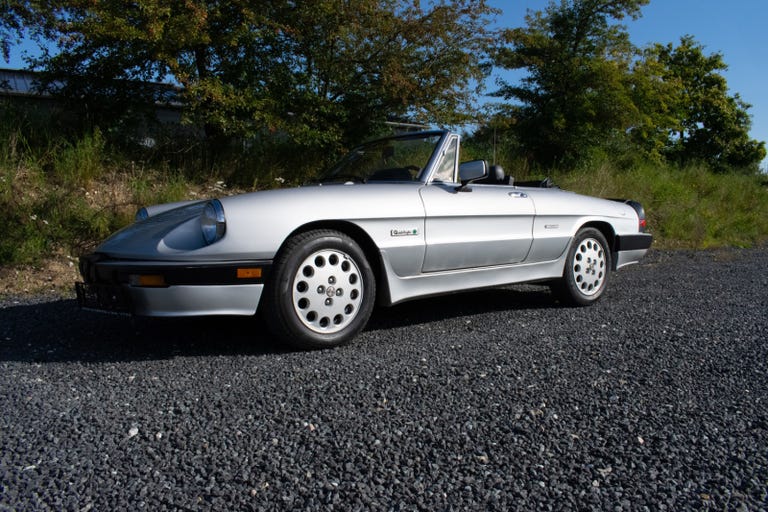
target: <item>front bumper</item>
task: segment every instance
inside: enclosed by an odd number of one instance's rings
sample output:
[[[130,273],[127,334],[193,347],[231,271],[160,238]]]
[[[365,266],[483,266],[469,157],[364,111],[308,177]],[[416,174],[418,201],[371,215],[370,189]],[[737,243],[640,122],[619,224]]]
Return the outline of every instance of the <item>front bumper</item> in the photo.
[[[76,284],[79,305],[85,309],[114,313],[164,317],[179,316],[227,315],[252,315],[256,312],[271,265],[270,261],[261,260],[199,263],[113,260],[99,255],[89,255],[80,259],[80,271],[85,282]]]

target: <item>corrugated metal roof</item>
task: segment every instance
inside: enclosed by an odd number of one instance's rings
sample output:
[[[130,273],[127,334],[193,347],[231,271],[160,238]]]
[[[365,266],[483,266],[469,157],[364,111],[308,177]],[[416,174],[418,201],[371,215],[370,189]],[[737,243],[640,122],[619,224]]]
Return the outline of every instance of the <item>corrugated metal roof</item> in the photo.
[[[0,94],[9,95],[48,97],[49,93],[41,93],[36,90],[36,84],[35,73],[30,71],[22,70],[4,69],[0,68]]]
[[[37,73],[31,71],[0,68],[0,96],[10,96],[42,98],[52,98],[51,94],[47,91],[37,91]],[[178,109],[183,108],[183,103],[180,99],[180,93],[183,88],[169,84],[146,82],[137,82],[150,89],[156,106],[165,108]],[[55,88],[62,83],[54,82],[51,86]]]

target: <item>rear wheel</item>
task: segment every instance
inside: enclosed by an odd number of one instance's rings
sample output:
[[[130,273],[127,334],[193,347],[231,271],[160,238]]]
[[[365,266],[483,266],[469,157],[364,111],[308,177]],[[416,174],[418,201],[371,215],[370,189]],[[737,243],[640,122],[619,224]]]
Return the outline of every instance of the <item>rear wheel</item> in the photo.
[[[327,348],[343,344],[358,334],[366,324],[372,311],[375,297],[375,280],[369,264],[362,250],[355,241],[343,233],[331,230],[315,230],[300,234],[290,239],[275,260],[274,272],[267,291],[267,321],[273,333],[289,344],[301,349]]]
[[[598,230],[594,228],[583,228],[577,234],[568,252],[563,277],[553,285],[553,291],[564,301],[573,305],[584,306],[596,302],[604,293],[608,284],[611,265],[611,255],[605,236]]]

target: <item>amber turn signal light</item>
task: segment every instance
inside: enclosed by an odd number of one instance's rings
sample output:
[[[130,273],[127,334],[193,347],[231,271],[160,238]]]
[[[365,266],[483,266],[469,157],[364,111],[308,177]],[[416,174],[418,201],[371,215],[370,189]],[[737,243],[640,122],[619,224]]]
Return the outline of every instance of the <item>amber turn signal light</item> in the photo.
[[[237,279],[247,279],[262,278],[262,268],[237,268]]]
[[[129,278],[129,283],[131,286],[144,287],[163,287],[167,286],[163,275],[151,274],[145,275],[131,275]]]

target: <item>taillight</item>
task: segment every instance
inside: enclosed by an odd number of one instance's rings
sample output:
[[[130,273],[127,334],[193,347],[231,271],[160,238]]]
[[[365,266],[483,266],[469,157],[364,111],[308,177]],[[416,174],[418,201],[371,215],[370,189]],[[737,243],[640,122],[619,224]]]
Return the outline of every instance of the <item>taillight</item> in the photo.
[[[640,233],[644,233],[646,229],[647,225],[644,208],[642,206],[639,202],[631,200],[620,200],[634,209],[638,217],[638,229]]]

